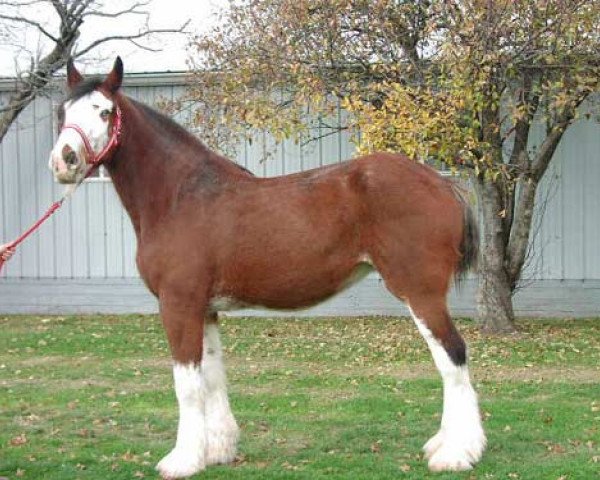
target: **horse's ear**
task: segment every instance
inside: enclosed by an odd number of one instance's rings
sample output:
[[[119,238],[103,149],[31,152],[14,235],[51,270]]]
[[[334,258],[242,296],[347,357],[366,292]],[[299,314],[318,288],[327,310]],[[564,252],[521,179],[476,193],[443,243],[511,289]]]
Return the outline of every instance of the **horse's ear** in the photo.
[[[83,76],[80,73],[75,67],[72,57],[67,62],[67,84],[70,90],[75,87],[83,80]]]
[[[111,72],[107,76],[103,83],[107,90],[114,94],[121,86],[123,77],[123,63],[120,57],[117,56]]]

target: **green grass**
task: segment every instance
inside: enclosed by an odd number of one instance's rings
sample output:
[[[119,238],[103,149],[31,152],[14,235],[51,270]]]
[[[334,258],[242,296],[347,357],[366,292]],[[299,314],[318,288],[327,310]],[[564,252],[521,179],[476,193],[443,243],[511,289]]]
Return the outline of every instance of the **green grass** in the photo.
[[[423,341],[409,320],[395,318],[273,319],[227,318],[221,323],[226,348],[232,406],[242,429],[239,456],[234,466],[212,467],[196,478],[225,479],[422,479],[598,479],[600,468],[600,319],[550,321],[532,320],[520,322],[521,334],[510,338],[482,337],[471,322],[458,323],[469,345],[473,380],[480,397],[489,446],[480,465],[465,474],[429,474],[419,449],[438,429],[441,410],[441,384]],[[40,480],[157,478],[153,467],[174,445],[177,416],[167,344],[159,320],[154,316],[96,317],[0,317],[0,477]]]

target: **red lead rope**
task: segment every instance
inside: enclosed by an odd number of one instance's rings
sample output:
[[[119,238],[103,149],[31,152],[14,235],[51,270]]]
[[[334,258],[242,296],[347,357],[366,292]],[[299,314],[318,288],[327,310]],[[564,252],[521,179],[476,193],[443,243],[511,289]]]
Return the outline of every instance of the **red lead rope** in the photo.
[[[8,249],[13,249],[21,243],[36,230],[38,229],[40,225],[46,221],[62,204],[65,199],[65,197],[62,198],[51,205],[51,206],[43,216],[34,224],[26,231],[22,234],[16,239],[7,245]],[[0,256],[0,272],[5,262]]]
[[[63,126],[62,130],[69,128],[78,132],[82,139],[85,146],[88,157],[85,162],[91,164],[91,167],[83,178],[79,182],[77,186],[87,178],[102,163],[106,161],[106,158],[112,149],[117,147],[120,140],[122,120],[120,108],[116,106],[116,113],[111,136],[107,144],[99,154],[95,155],[88,138],[79,126],[71,124]],[[74,190],[66,194],[59,200],[53,203],[43,216],[38,220],[27,230],[16,239],[7,245],[7,249],[12,249],[20,244],[36,230],[51,216],[61,207],[64,201]],[[0,273],[5,262],[0,255]]]

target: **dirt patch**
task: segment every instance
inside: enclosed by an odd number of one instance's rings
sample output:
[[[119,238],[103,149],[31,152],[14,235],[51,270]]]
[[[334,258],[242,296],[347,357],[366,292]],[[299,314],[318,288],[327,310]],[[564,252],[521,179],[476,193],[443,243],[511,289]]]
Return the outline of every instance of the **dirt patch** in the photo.
[[[380,376],[388,376],[398,380],[436,379],[440,378],[438,371],[433,364],[421,363],[401,365],[379,365],[375,367],[337,365],[330,367],[323,363],[286,362],[282,360],[275,361],[271,360],[249,363],[244,362],[239,359],[232,358],[228,363],[229,370],[236,376],[246,374],[259,374],[279,370],[284,371],[290,369],[312,375],[361,376],[369,378]],[[517,366],[471,367],[471,377],[476,381],[515,381],[519,382],[532,381],[539,381],[559,383],[596,383],[600,381],[600,367],[584,366],[569,367],[565,366],[534,366],[529,367]]]
[[[258,359],[250,361],[245,357],[230,356],[225,360],[232,386],[242,377],[275,374],[270,386],[263,384],[250,388],[253,393],[275,392],[281,387],[277,386],[285,381],[285,375],[290,374],[294,379],[304,376],[364,377],[370,379],[384,376],[399,380],[441,379],[433,363],[420,363],[396,365],[392,364],[375,366],[345,365],[338,364],[331,366],[324,362],[315,362],[287,361],[283,359]],[[600,366],[534,366],[471,366],[471,376],[474,382],[532,382],[585,384],[600,382]],[[167,357],[158,357],[127,361],[125,366],[118,362],[123,369],[143,369],[144,373],[125,380],[112,381],[108,378],[93,378],[93,372],[89,372],[91,377],[79,379],[63,379],[37,378],[36,382],[39,386],[40,381],[49,388],[80,388],[89,387],[114,388],[118,384],[129,390],[139,392],[155,389],[158,382],[164,381],[166,372],[170,372],[172,361]],[[58,369],[68,369],[70,364],[75,360],[71,357],[56,355],[29,358],[18,362],[18,368],[29,368],[39,366],[52,366]],[[1,382],[3,388],[31,382],[30,379],[21,378],[5,379]],[[79,365],[99,361],[94,357],[78,357],[76,361]]]
[[[45,356],[38,356],[25,359],[18,361],[20,368],[27,368],[32,367],[53,365],[60,364],[64,363],[68,361],[73,361],[73,358],[64,356],[51,356],[47,355]],[[77,358],[77,361],[82,362],[81,358]]]
[[[558,383],[596,383],[600,381],[600,367],[588,367],[584,366],[572,367],[553,367],[543,366],[521,367],[512,367],[504,366],[500,367],[477,368],[473,370],[473,376],[480,381],[540,381]]]

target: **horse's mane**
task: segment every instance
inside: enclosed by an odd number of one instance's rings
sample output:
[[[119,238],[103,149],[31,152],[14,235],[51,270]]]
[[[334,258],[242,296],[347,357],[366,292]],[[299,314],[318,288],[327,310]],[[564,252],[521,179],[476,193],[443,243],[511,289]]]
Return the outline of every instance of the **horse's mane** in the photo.
[[[195,150],[199,153],[212,153],[210,149],[199,139],[184,127],[179,124],[171,118],[163,113],[145,104],[128,97],[128,99],[137,109],[141,110],[146,118],[151,122],[162,132],[166,133],[175,138],[180,142],[185,143],[187,147]],[[244,167],[224,157],[219,156],[225,161],[251,175],[255,175]]]
[[[143,103],[128,97],[128,99],[137,109],[141,110],[146,117],[160,129],[176,136],[183,137],[183,139],[188,140],[204,150],[209,149],[201,141],[185,128],[163,113]]]

